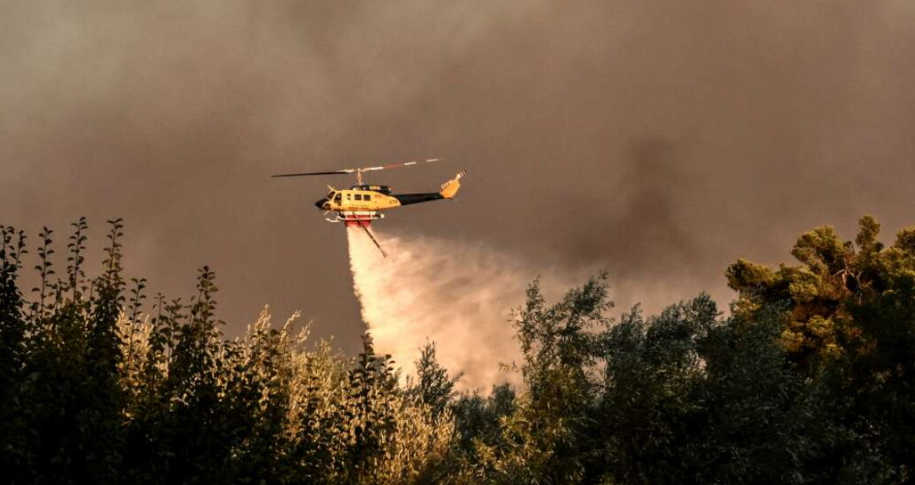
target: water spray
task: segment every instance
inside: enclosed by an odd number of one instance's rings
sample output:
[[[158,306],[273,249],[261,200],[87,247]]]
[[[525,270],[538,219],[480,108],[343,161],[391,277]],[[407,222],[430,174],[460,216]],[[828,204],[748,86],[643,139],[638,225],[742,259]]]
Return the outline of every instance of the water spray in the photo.
[[[362,317],[373,337],[377,351],[390,354],[405,373],[412,373],[422,345],[435,341],[438,360],[452,375],[463,372],[458,388],[488,391],[492,385],[506,382],[519,384],[519,374],[500,370],[499,364],[520,363],[518,344],[511,321],[512,311],[524,302],[526,287],[537,274],[527,274],[519,264],[482,246],[430,238],[389,236],[375,230],[375,235],[386,249],[389,257],[384,258],[367,235],[358,227],[348,227],[347,233],[355,293],[360,301]]]

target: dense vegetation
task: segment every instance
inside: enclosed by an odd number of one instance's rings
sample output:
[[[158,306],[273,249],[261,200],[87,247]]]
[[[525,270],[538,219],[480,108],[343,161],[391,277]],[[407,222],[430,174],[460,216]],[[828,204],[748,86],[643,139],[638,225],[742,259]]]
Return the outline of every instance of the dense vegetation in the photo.
[[[912,483],[915,458],[915,230],[902,231],[890,248],[878,242],[879,224],[865,216],[855,243],[843,242],[829,226],[803,234],[793,249],[799,265],[773,269],[741,260],[727,269],[728,282],[740,295],[726,319],[706,294],[672,306],[648,319],[636,308],[613,321],[605,276],[596,277],[552,305],[545,301],[535,281],[516,314],[517,340],[525,358],[514,371],[523,374],[524,388],[495,387],[487,396],[456,394],[453,377],[435,361],[435,346],[424,348],[415,379],[402,383],[388,356],[376,354],[367,335],[362,353],[353,359],[339,354],[326,343],[310,343],[307,330],[272,325],[266,312],[237,340],[223,340],[216,311],[214,272],[200,269],[196,296],[186,303],[158,296],[147,304],[144,280],[123,277],[120,221],[111,221],[103,273],[91,279],[84,274],[87,226],[84,219],[73,225],[63,276],[55,273],[52,231],[44,229],[35,248],[38,286],[27,297],[20,287],[27,241],[22,233],[3,226],[0,268],[0,469],[6,483],[331,483],[682,484],[777,483],[808,484]]]

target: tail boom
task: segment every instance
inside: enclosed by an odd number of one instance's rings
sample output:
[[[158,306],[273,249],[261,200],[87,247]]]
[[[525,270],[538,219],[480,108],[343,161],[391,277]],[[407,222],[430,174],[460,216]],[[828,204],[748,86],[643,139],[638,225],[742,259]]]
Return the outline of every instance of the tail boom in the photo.
[[[467,173],[463,170],[452,179],[442,184],[440,192],[419,193],[407,194],[399,194],[391,196],[397,199],[401,206],[409,205],[443,199],[453,199],[457,193],[460,187],[460,179]]]

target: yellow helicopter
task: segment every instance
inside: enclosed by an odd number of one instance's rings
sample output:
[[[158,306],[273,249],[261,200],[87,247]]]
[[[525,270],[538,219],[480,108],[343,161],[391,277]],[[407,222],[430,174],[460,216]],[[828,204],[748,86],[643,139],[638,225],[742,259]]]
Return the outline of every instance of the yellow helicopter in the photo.
[[[441,159],[427,159],[422,161],[412,161],[372,167],[352,168],[331,171],[300,173],[277,174],[272,177],[288,177],[356,174],[357,184],[348,189],[337,189],[328,185],[330,191],[327,196],[314,203],[317,208],[324,211],[325,221],[336,223],[343,222],[346,227],[358,226],[363,228],[385,257],[384,251],[369,229],[372,221],[384,218],[384,211],[403,206],[443,199],[454,199],[460,187],[460,181],[467,172],[462,170],[452,179],[442,184],[438,192],[394,194],[390,186],[364,184],[362,173],[429,163],[439,162]]]

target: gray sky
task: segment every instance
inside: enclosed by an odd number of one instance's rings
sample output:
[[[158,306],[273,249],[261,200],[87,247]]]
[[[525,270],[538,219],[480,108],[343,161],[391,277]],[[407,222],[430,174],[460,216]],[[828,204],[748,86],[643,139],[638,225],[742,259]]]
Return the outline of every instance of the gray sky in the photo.
[[[915,5],[912,1],[778,0],[736,2],[732,0],[456,1],[250,1],[0,0],[0,223],[17,225],[35,235],[43,224],[57,228],[62,252],[68,223],[87,215],[95,242],[102,241],[104,220],[122,216],[126,222],[126,269],[170,296],[190,296],[197,268],[207,263],[217,271],[222,315],[233,334],[269,303],[280,318],[300,308],[319,336],[334,336],[346,350],[355,350],[362,327],[350,277],[344,231],[323,222],[311,203],[326,191],[324,184],[347,185],[349,179],[273,180],[268,175],[431,157],[447,158],[447,164],[385,173],[370,178],[404,192],[434,188],[462,168],[469,171],[458,202],[415,206],[391,213],[379,230],[485,245],[522,263],[545,278],[607,268],[620,302],[648,301],[649,307],[707,290],[725,300],[723,269],[739,255],[764,262],[784,261],[797,234],[818,224],[833,223],[851,240],[857,217],[870,212],[884,223],[886,240],[901,226],[912,224],[915,198]]]

